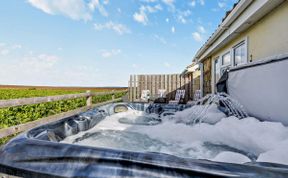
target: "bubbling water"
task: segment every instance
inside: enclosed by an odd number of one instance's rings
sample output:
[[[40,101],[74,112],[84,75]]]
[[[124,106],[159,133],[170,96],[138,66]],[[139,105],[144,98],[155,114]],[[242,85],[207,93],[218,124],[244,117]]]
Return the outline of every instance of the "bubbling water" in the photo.
[[[214,94],[210,94],[206,96],[202,99],[197,102],[197,104],[204,105],[208,106],[204,108],[204,114],[208,107],[213,103],[214,103],[220,106],[223,105],[222,107],[225,107],[225,113],[226,111],[228,116],[234,116],[240,119],[248,117],[248,115],[241,104],[237,101],[229,96],[228,94],[224,93],[218,93]],[[203,112],[199,114],[198,118],[201,120],[201,116]]]
[[[198,124],[203,122],[213,124],[215,124],[225,117],[234,116],[240,119],[242,119],[248,117],[248,115],[241,104],[237,101],[232,98],[228,95],[224,93],[217,93],[215,94],[210,94],[206,96],[198,101],[196,103],[193,107],[187,109],[181,112],[176,112],[174,116],[172,116],[177,122],[181,122],[186,124],[189,125],[193,125]]]
[[[149,114],[143,111],[137,111],[132,109],[125,112],[109,115],[90,130],[66,137],[62,142],[67,143],[124,150],[140,152],[158,152],[165,153],[187,158],[206,159],[223,162],[238,163],[261,161],[288,164],[288,156],[284,154],[288,147],[288,128],[279,123],[267,122],[262,122],[250,116],[249,118],[242,105],[227,95],[222,93],[213,95],[209,95],[200,100],[193,106],[182,111],[172,112],[165,111],[159,116],[156,114]]]

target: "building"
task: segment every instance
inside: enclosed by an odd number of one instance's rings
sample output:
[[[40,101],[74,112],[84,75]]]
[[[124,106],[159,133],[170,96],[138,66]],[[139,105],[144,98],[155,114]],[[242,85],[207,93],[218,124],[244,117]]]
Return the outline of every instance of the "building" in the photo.
[[[200,69],[198,64],[194,62],[191,63],[193,64],[188,65],[181,74],[184,78],[189,78],[189,79],[191,82],[191,87],[188,89],[192,90],[190,92],[191,94],[190,99],[192,99],[194,100],[198,98],[197,95],[197,91],[200,91],[200,76],[201,74]]]
[[[199,64],[201,71],[201,81],[200,87],[203,95],[210,93],[216,92],[216,84],[219,79],[225,70],[235,66],[241,65],[276,55],[288,53],[288,0],[239,0],[234,6],[232,10],[227,12],[221,23],[216,30],[203,46],[198,51],[193,59],[193,61]]]

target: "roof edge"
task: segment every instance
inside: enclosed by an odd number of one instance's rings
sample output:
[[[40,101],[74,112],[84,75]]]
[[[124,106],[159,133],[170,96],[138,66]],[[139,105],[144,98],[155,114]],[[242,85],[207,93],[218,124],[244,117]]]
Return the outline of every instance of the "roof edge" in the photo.
[[[234,7],[226,18],[224,18],[224,21],[220,24],[216,30],[205,43],[197,52],[195,56],[192,61],[194,61],[198,60],[203,53],[213,44],[213,42],[217,40],[223,33],[234,21],[234,20],[238,18],[241,14],[253,1],[254,0],[240,0],[236,6]]]

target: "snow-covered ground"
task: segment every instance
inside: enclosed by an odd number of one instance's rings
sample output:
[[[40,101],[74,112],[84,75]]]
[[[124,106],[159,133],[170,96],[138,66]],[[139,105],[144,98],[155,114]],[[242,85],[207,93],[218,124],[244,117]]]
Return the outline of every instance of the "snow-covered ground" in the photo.
[[[207,159],[221,162],[238,163],[243,163],[253,161],[268,162],[288,164],[288,155],[285,150],[288,150],[288,128],[279,123],[267,122],[261,122],[255,118],[251,117],[240,119],[234,116],[228,117],[213,107],[209,109],[202,123],[195,124],[189,119],[196,108],[193,107],[181,112],[177,112],[175,116],[164,116],[160,124],[152,125],[140,125],[120,123],[119,119],[124,118],[133,121],[137,123],[139,119],[147,121],[147,119],[155,117],[154,115],[147,115],[143,112],[133,110],[128,112],[115,114],[106,118],[90,130],[66,138],[63,142],[84,145],[119,149],[143,152],[160,152],[188,158]]]

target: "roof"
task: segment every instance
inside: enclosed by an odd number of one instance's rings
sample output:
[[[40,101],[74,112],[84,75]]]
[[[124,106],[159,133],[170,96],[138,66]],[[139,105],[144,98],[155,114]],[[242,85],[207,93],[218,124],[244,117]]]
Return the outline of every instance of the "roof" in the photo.
[[[197,52],[195,56],[192,61],[200,62],[210,55],[216,50],[222,47],[230,41],[238,36],[247,29],[253,25],[271,11],[286,0],[272,0],[274,1],[266,0],[238,0],[233,6],[231,10],[227,11],[221,22],[218,27],[214,32]]]
[[[226,11],[225,15],[222,19],[221,23],[223,23],[227,17],[228,17],[232,10],[233,11],[234,10],[237,5],[238,5],[241,0],[238,0],[235,4],[234,2],[232,9],[231,9],[227,11]],[[220,25],[219,23],[218,28]]]
[[[191,73],[196,72],[194,71],[199,70],[199,65],[197,63],[193,62],[191,63],[193,64],[188,65],[180,75],[183,76],[184,76]]]
[[[238,0],[237,2],[233,4],[233,7],[229,10],[225,12],[225,16],[223,17],[221,22],[215,30],[206,41],[203,45],[199,50],[200,52],[200,49],[201,49],[206,45],[213,35],[217,32],[218,28],[220,28],[221,24],[225,21],[230,14],[235,8],[239,3],[241,0]]]

